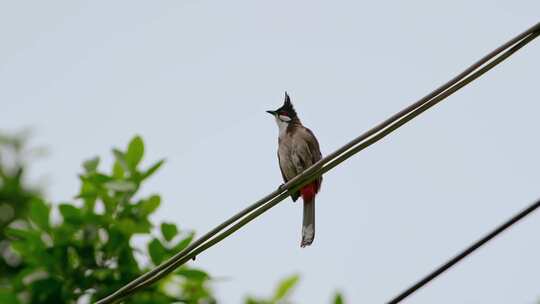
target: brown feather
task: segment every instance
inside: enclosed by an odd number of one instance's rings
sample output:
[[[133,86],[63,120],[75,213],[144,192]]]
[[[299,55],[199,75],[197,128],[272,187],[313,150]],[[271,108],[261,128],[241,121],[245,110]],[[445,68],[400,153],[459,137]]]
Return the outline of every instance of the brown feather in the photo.
[[[298,119],[295,121],[290,123],[285,134],[279,138],[278,159],[283,179],[286,182],[290,180],[311,166],[322,158],[318,141],[310,130],[301,125],[300,121]],[[316,180],[317,185],[316,190],[318,192],[322,182],[322,176]],[[294,202],[300,197],[298,192],[291,195]]]

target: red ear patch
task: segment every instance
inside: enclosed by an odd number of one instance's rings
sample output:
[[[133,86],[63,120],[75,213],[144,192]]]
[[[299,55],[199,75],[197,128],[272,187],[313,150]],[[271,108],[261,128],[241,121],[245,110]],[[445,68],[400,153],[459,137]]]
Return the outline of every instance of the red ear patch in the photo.
[[[289,117],[288,113],[284,112],[286,111],[282,111],[278,113],[280,115]]]

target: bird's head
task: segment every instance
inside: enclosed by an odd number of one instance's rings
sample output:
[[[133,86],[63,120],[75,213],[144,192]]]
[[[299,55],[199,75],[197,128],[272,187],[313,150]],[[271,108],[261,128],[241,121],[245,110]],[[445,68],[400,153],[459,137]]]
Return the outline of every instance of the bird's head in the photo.
[[[289,95],[285,91],[285,96],[284,103],[281,107],[276,110],[272,110],[266,111],[268,113],[274,116],[278,125],[279,126],[283,124],[287,125],[288,124],[294,121],[298,121],[298,118],[295,110],[291,102]]]

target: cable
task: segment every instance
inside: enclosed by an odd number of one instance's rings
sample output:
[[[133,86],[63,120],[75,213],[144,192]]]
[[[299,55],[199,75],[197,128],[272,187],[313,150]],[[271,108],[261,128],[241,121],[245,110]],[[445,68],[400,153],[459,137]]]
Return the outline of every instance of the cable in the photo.
[[[473,81],[507,58],[536,37],[539,33],[534,33],[527,37],[484,67],[455,85],[440,95],[415,110],[391,126],[358,145],[319,170],[303,183],[307,183],[333,168],[348,158],[378,141],[407,122],[411,120],[429,108],[435,105],[467,84]],[[279,196],[256,211],[226,231],[191,253],[185,258],[174,263],[158,275],[160,277],[155,277],[137,287],[137,289],[146,287],[171,272],[179,266],[188,261],[199,253],[209,248],[234,232],[287,197],[289,195],[285,194]]]
[[[492,239],[540,207],[540,199],[511,218],[477,241],[457,255],[442,265],[394,298],[386,303],[391,304],[398,303],[431,281],[450,268],[485,244]]]
[[[240,218],[244,215],[256,209],[267,202],[268,198],[281,194],[279,189],[272,193],[251,206],[245,209],[241,212],[217,227],[195,242],[191,246],[187,248],[164,263],[152,271],[140,277],[138,283],[136,279],[116,292],[120,291],[124,288],[131,289],[129,285],[133,284],[137,290],[143,281],[147,280],[156,281],[150,278],[158,274],[160,278],[163,273],[169,273],[174,266],[180,265],[179,261],[187,261],[196,255],[190,255],[190,257],[186,259],[181,258],[200,245],[215,234]],[[473,70],[496,55],[497,51],[499,52],[513,43],[517,40],[529,34],[531,30],[539,29],[539,23],[537,25],[524,33],[513,39],[493,52],[482,58],[479,62],[472,66],[453,80],[455,80],[468,71]],[[451,81],[434,92],[408,108],[395,115],[391,118],[387,120],[393,122],[392,118],[395,120],[406,114],[408,109],[413,108],[413,106],[421,102],[440,91],[443,90],[452,85],[455,81]],[[380,126],[385,124],[383,123],[369,131],[337,151],[323,159],[321,162],[325,160],[330,159],[339,152],[348,148],[351,144],[359,139],[361,140],[370,136],[372,132]],[[310,170],[317,166],[320,163],[316,163],[313,167],[306,170],[303,175],[296,178],[299,179],[308,174]],[[339,161],[332,166],[333,167],[350,156],[348,156]],[[287,184],[294,184],[295,178],[288,183],[283,186],[288,186]],[[98,303],[108,303],[99,301]],[[283,199],[287,196],[288,195],[284,195]],[[325,172],[332,168],[328,168]],[[289,187],[281,187],[285,189]],[[301,187],[301,184],[296,187]],[[198,253],[203,251],[198,250]],[[305,183],[309,182],[307,179]],[[312,177],[316,179],[316,176]],[[106,298],[102,300],[108,300]],[[239,228],[239,226],[235,231]],[[163,271],[168,270],[170,271]]]
[[[526,31],[512,39],[487,55],[448,82],[418,101],[379,124],[353,140],[331,154],[325,157],[302,173],[269,194],[217,226],[186,248],[158,266],[125,285],[112,294],[96,302],[98,304],[113,303],[145,286],[152,283],[203,251],[220,241],[284,199],[290,194],[361,150],[377,141],[460,88],[481,75],[503,60],[507,58],[510,54],[502,59],[467,82],[463,81],[460,87],[455,86],[468,75],[505,50],[526,38],[536,31],[540,30],[540,22]],[[215,237],[218,233],[237,221],[238,223],[221,234]],[[433,103],[435,97],[441,98]],[[454,86],[458,87],[451,90]],[[377,136],[380,132],[380,137]]]

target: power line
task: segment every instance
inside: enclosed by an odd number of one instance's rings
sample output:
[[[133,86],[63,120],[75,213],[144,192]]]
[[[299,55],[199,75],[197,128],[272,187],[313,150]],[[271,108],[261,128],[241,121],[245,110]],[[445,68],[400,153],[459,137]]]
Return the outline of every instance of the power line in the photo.
[[[540,207],[540,199],[525,209],[521,211],[486,235],[458,254],[426,276],[410,287],[388,302],[388,304],[393,304],[398,303],[431,281],[450,268],[485,244],[492,239]]]
[[[139,281],[135,280],[122,288],[119,292],[124,288],[130,291],[134,291],[155,281],[176,268],[178,266],[186,262],[197,254],[203,251],[238,229],[255,217],[261,214],[288,196],[286,192],[284,193],[278,189],[272,193],[228,220],[211,231],[190,246],[166,262],[156,268],[152,271],[142,276]],[[260,210],[250,218],[246,218],[243,222],[239,223],[227,231],[226,234],[219,238],[215,238],[210,242],[196,251],[189,253],[214,235],[240,218],[258,208],[267,202],[269,197],[272,201],[267,208]],[[490,59],[498,53],[514,43],[528,34],[531,34],[529,30],[486,56],[478,63],[470,67],[468,70],[474,70]],[[309,171],[317,171],[312,169],[316,168],[319,163],[306,171],[300,176],[298,176],[296,181],[301,181],[295,186],[295,180],[293,179],[282,188],[294,189],[302,186],[301,178],[310,173]],[[340,150],[346,150],[351,143],[368,138],[373,132],[368,131],[364,134],[339,150],[328,156],[320,162],[327,160],[331,161],[334,155],[339,155]],[[407,112],[408,109],[413,108],[416,104],[421,102],[439,92],[434,92],[408,108],[395,115],[389,120],[392,122],[410,113]],[[451,81],[436,91],[443,91],[457,81]],[[308,183],[309,179],[313,179],[322,173],[320,169],[313,175],[302,183]],[[358,151],[354,151],[347,156],[343,158],[332,166],[333,167]],[[467,70],[454,79],[459,80],[460,75],[466,75]],[[538,28],[538,25],[530,29],[532,30]],[[101,301],[97,303],[110,303]],[[423,111],[428,108],[424,107]],[[332,168],[328,168],[325,172]],[[384,122],[380,125],[385,125]],[[378,128],[376,127],[370,131]],[[450,95],[451,93],[443,97]],[[397,119],[393,119],[395,116]],[[278,197],[275,196],[277,193]],[[130,287],[130,285],[135,287]]]
[[[540,22],[526,31],[507,42],[484,57],[448,82],[421,99],[361,135],[334,152],[325,157],[302,173],[286,183],[277,189],[222,223],[198,239],[189,246],[153,269],[125,285],[112,294],[98,301],[97,304],[113,303],[156,281],[236,231],[254,219],[286,198],[290,193],[295,191],[324,173],[330,170],[353,155],[381,139],[415,117],[491,69],[536,37],[540,28]],[[236,222],[230,228],[218,235],[223,230]],[[505,54],[499,55],[506,50]]]
[[[203,251],[238,229],[253,218],[261,214],[288,196],[286,191],[284,194],[282,190],[278,189],[217,227],[202,237],[187,248],[153,270],[149,272],[120,289],[117,293],[123,289],[133,291],[150,283],[155,281],[171,271],[178,266],[186,262],[197,254]],[[537,25],[528,31],[518,36],[485,57],[454,79],[423,99],[392,117],[378,126],[372,129],[342,148],[323,159],[320,163],[330,162],[334,155],[340,155],[340,152],[345,151],[357,141],[361,141],[376,133],[380,126],[388,125],[406,115],[409,114],[407,110],[416,108],[414,106],[439,93],[438,91],[443,91],[460,80],[460,76],[463,77],[467,71],[471,71],[476,69],[483,64],[502,51],[529,34],[533,30],[537,29],[540,25]],[[269,201],[269,198],[273,200],[268,206],[250,218],[246,218],[244,222],[239,226],[231,227],[227,234],[218,239],[216,238],[212,240],[213,242],[202,247],[196,252],[193,250],[219,232],[245,215],[258,208]],[[314,179],[323,172],[321,170],[311,170],[321,165],[317,163],[295,179],[292,180],[280,188],[292,189],[301,187],[303,177],[314,171],[315,174],[309,177],[302,183],[308,183],[310,179]],[[331,167],[333,167],[358,151],[354,151],[340,160]],[[106,298],[97,303],[108,303]],[[332,168],[329,167],[325,172]],[[428,108],[424,107],[423,111]],[[193,251],[192,254],[187,254]],[[385,124],[388,120],[390,122]]]

